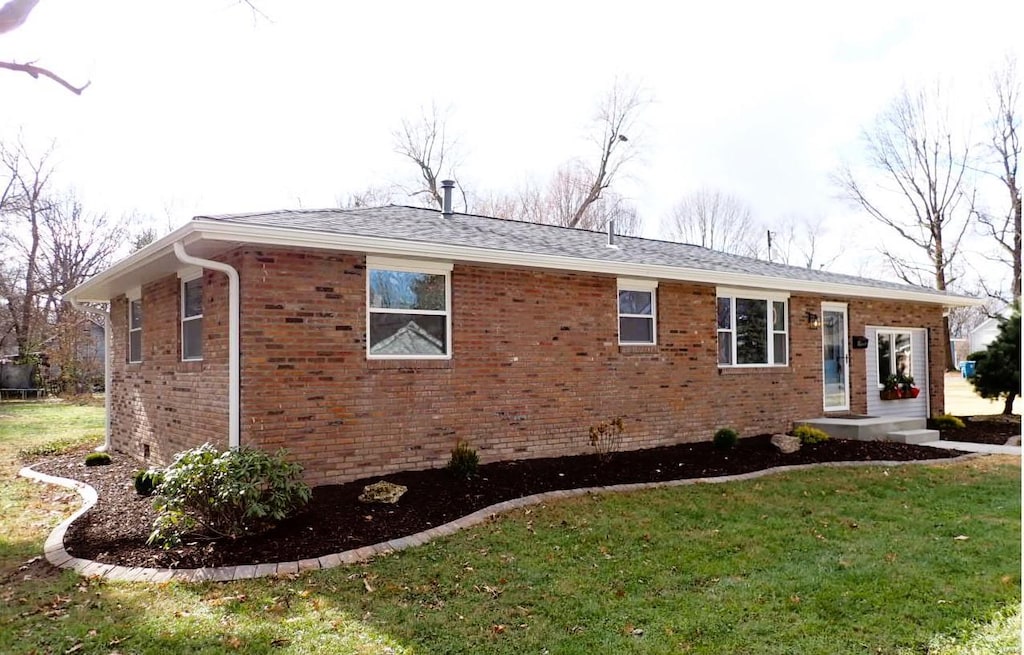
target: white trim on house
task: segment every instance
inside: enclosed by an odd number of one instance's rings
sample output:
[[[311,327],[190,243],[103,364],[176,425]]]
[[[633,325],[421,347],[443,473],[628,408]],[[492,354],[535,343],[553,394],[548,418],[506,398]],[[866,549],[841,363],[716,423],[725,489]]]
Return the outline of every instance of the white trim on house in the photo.
[[[76,287],[67,294],[82,301],[106,301],[122,293],[127,286],[136,284],[163,276],[180,266],[171,253],[172,244],[181,241],[187,245],[202,246],[206,255],[216,254],[237,244],[267,245],[302,248],[336,250],[399,258],[459,261],[605,274],[627,277],[685,281],[764,290],[913,301],[948,306],[972,306],[982,304],[980,299],[865,286],[716,271],[683,267],[598,260],[387,238],[324,233],[276,227],[248,225],[201,219],[194,220]]]
[[[203,273],[203,268],[199,266],[187,266],[189,267],[182,268],[177,271],[177,276],[183,283],[195,280],[202,277]]]
[[[129,302],[136,301],[141,299],[142,290],[140,285],[129,288],[125,293],[126,297]]]

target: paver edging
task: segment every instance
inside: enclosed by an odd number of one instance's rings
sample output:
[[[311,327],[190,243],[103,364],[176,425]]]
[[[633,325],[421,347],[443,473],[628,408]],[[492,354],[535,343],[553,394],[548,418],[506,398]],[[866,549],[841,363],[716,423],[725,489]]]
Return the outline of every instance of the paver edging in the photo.
[[[346,564],[356,563],[425,543],[486,522],[510,510],[592,493],[619,493],[700,484],[715,484],[750,480],[775,474],[806,470],[819,467],[838,468],[873,466],[890,467],[910,465],[961,462],[989,455],[982,453],[969,453],[958,457],[926,460],[830,462],[781,466],[728,476],[683,479],[646,483],[632,483],[599,487],[552,491],[500,502],[449,522],[414,534],[359,548],[300,561],[183,569],[145,568],[105,564],[72,556],[65,550],[64,537],[69,526],[97,503],[98,495],[94,488],[83,482],[41,473],[27,466],[18,471],[21,477],[76,490],[82,498],[82,506],[52,530],[45,543],[44,554],[48,562],[57,568],[74,570],[81,575],[91,575],[113,581],[154,583],[173,580],[179,582],[230,581],[291,574],[308,570],[327,569]]]

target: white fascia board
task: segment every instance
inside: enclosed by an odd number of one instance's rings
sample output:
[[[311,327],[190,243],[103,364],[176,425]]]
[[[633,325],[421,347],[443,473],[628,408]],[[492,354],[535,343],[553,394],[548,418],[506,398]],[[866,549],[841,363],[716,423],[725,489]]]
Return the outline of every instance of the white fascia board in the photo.
[[[142,268],[148,263],[171,252],[173,243],[180,240],[187,244],[201,240],[233,242],[301,248],[338,250],[391,257],[479,263],[614,275],[620,277],[696,282],[729,287],[741,287],[767,290],[909,301],[949,306],[972,306],[984,304],[980,299],[853,285],[820,282],[660,265],[594,260],[571,257],[376,237],[318,232],[199,219],[194,219],[185,225],[75,288],[67,294],[80,300],[99,300],[88,295],[89,289],[112,279]]]
[[[93,289],[104,285],[111,280],[127,275],[140,270],[157,259],[168,256],[173,257],[173,242],[182,241],[187,244],[197,239],[192,236],[195,231],[194,222],[189,222],[165,236],[135,252],[117,263],[85,281],[64,294],[65,297],[83,302],[106,302],[112,299],[94,293]],[[128,286],[138,286],[136,282]]]

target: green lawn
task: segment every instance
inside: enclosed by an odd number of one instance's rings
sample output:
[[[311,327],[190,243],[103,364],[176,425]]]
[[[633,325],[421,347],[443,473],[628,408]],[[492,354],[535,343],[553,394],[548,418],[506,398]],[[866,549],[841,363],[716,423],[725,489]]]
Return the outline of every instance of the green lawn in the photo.
[[[29,569],[37,578],[26,582],[10,565],[0,593],[0,652],[9,653],[495,653],[934,653],[953,655],[1020,652],[1020,468],[1017,459],[992,457],[955,465],[806,471],[745,482],[583,498],[517,511],[476,529],[365,564],[284,579],[201,585],[132,585],[83,580],[71,574],[46,575],[45,569]],[[47,527],[18,525],[27,512],[16,507],[0,516],[0,533],[33,536],[13,550],[27,559],[41,546]],[[10,458],[34,436],[21,436],[17,424],[34,419],[44,409],[19,408],[0,433],[0,453]],[[15,504],[37,502],[18,491]],[[86,418],[66,422],[79,431]],[[26,487],[42,498],[45,487]]]

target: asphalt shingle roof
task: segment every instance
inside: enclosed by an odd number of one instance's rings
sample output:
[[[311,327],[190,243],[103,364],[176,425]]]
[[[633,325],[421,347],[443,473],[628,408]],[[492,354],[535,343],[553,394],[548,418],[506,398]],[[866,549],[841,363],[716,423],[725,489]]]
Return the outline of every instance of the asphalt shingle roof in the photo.
[[[510,252],[578,258],[586,260],[678,267],[724,273],[735,273],[787,280],[796,280],[931,294],[943,296],[948,294],[930,288],[786,265],[715,251],[699,246],[634,237],[617,236],[618,250],[607,247],[607,233],[467,214],[456,213],[446,219],[439,210],[401,206],[387,206],[375,208],[306,210],[286,210],[261,213],[197,216],[196,219],[256,226],[284,228],[308,232],[383,238],[442,245],[462,246]]]

